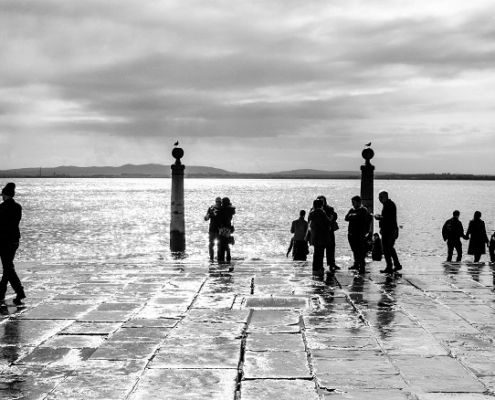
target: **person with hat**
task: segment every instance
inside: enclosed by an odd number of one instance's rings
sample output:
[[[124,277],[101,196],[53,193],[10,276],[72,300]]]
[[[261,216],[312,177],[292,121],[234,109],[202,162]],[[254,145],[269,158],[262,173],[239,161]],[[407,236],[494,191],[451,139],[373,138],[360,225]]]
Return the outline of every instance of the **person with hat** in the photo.
[[[22,207],[14,200],[16,184],[9,182],[2,190],[2,195],[3,201],[0,205],[0,257],[3,267],[3,274],[0,283],[0,301],[4,301],[8,283],[10,283],[16,295],[14,303],[18,305],[22,304],[22,300],[26,298],[23,286],[16,272],[13,261],[17,250],[19,246],[20,233],[19,226],[22,216]]]
[[[220,196],[215,199],[215,204],[209,207],[204,218],[206,221],[210,220],[209,229],[209,243],[208,248],[210,261],[213,262],[214,260],[214,249],[215,245],[218,241],[218,214],[221,207],[222,200]]]

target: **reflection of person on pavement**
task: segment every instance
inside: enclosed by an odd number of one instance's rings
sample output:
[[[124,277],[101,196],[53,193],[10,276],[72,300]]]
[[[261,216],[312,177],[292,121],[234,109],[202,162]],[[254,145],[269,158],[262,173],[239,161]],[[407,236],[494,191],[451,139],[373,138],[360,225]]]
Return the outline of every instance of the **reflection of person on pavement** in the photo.
[[[468,239],[464,233],[464,229],[462,223],[459,219],[460,213],[457,209],[453,213],[453,217],[447,220],[444,224],[442,230],[442,236],[448,247],[447,262],[452,261],[453,251],[456,250],[457,254],[456,262],[460,262],[462,258],[462,244],[460,240],[461,238]]]
[[[20,233],[19,226],[22,216],[22,208],[20,204],[16,203],[14,199],[16,187],[14,183],[8,183],[2,190],[3,203],[0,204],[0,256],[3,267],[3,275],[0,284],[0,301],[4,301],[8,283],[10,282],[12,289],[17,293],[13,303],[18,305],[22,304],[22,300],[26,297],[23,286],[16,272],[13,261],[17,250],[19,246]]]
[[[378,197],[380,202],[383,204],[382,213],[375,215],[375,219],[379,220],[380,232],[382,236],[382,242],[383,252],[386,262],[386,267],[384,270],[380,270],[381,273],[390,273],[398,271],[402,269],[402,265],[400,263],[394,246],[399,234],[399,230],[397,220],[397,209],[395,204],[389,197],[388,192],[384,191],[381,191]]]
[[[215,244],[218,240],[218,213],[220,209],[221,205],[221,198],[217,197],[215,201],[215,205],[210,206],[207,211],[205,217],[204,216],[205,221],[210,221],[209,226],[209,243],[208,248],[210,261],[214,261],[214,248]]]
[[[366,208],[362,204],[362,200],[360,196],[354,196],[351,200],[353,208],[350,209],[344,219],[349,222],[348,233],[348,239],[354,258],[354,265],[349,269],[358,269],[360,274],[365,274],[365,258],[366,254],[365,250],[366,240],[366,236],[369,231],[369,214]]]
[[[306,211],[302,209],[299,214],[301,216],[296,220],[292,221],[291,228],[291,232],[293,235],[292,242],[291,242],[293,249],[292,256],[293,254],[293,260],[298,261],[306,261],[309,251],[308,246],[308,242],[304,239],[308,228],[308,223],[305,219]]]
[[[486,254],[486,244],[489,243],[484,221],[481,218],[481,212],[477,211],[474,214],[473,220],[470,221],[467,229],[466,236],[469,239],[468,254],[474,256],[474,262],[479,262],[482,254]]]

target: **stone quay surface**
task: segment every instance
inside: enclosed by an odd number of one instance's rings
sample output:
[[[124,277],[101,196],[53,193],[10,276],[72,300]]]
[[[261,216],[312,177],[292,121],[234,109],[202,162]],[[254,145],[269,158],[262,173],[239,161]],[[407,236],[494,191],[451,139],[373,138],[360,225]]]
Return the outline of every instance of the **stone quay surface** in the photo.
[[[443,264],[437,260],[405,261],[403,273],[392,276],[379,273],[380,263],[369,263],[365,277],[347,270],[346,264],[335,275],[311,276],[311,262],[236,260],[231,266],[188,261],[186,260],[152,263],[16,263],[28,297],[24,306],[14,307],[11,292],[0,310],[0,400],[119,399],[133,400],[178,399],[264,400],[269,399],[354,399],[479,400],[495,398],[495,317],[494,266],[489,264]]]

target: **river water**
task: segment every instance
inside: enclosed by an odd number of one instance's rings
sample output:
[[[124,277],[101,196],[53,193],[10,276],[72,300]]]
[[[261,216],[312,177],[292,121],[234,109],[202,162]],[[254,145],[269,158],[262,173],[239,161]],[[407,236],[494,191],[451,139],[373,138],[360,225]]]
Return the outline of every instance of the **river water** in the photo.
[[[97,261],[106,262],[115,260],[144,261],[150,262],[173,258],[169,251],[170,179],[79,179],[44,178],[40,179],[17,179],[17,201],[23,205],[24,213],[21,225],[22,239],[17,259],[25,261]],[[343,219],[351,205],[350,198],[360,192],[360,180],[300,180],[186,179],[185,186],[187,258],[191,260],[207,260],[208,223],[203,220],[207,207],[213,203],[216,196],[228,196],[237,210],[234,222],[236,229],[236,243],[232,250],[233,259],[264,260],[284,258],[291,237],[290,230],[291,221],[297,218],[300,208],[308,211],[315,196],[323,194],[336,209],[341,229],[336,233],[337,251],[337,262],[349,260],[351,255],[346,236],[347,224]],[[376,180],[374,194],[385,188],[397,205],[401,234],[396,246],[402,260],[424,257],[445,258],[446,247],[441,237],[441,228],[445,220],[451,216],[454,209],[461,210],[461,220],[465,227],[476,210],[481,211],[489,233],[493,233],[495,217],[495,182],[461,181],[400,181]],[[380,212],[382,206],[376,199],[374,212]]]

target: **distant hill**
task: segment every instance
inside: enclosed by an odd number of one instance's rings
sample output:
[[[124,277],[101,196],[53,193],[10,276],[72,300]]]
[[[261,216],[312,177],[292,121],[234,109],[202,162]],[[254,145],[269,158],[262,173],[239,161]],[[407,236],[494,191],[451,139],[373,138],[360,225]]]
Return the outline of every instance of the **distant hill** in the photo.
[[[170,165],[154,164],[144,164],[140,165],[126,164],[118,167],[106,166],[101,167],[95,166],[90,167],[62,166],[50,168],[27,168],[0,170],[0,178],[37,177],[88,177],[137,178],[141,177],[146,178],[163,178],[170,177],[171,171]],[[261,179],[359,179],[362,171],[326,171],[310,169],[301,169],[268,173],[236,173],[217,168],[201,166],[186,166],[185,176],[193,178],[228,178]],[[450,173],[434,174],[403,174],[375,171],[375,179],[406,180],[495,180],[495,175],[449,174]]]
[[[361,173],[360,171],[332,171],[334,172],[318,170],[310,169],[298,169],[296,170],[284,171],[271,173],[275,176],[279,176],[290,177],[290,176],[297,177],[304,177],[311,176],[315,177],[332,176],[336,176],[343,177],[341,176],[350,177],[359,177]]]
[[[50,168],[27,168],[4,170],[0,170],[0,177],[98,177],[169,177],[171,172],[170,165],[154,164],[147,164],[139,165],[127,164],[119,167],[105,166],[100,167],[94,166],[90,167],[62,166]],[[217,168],[198,166],[186,166],[185,172],[186,176],[229,176],[236,174]]]

